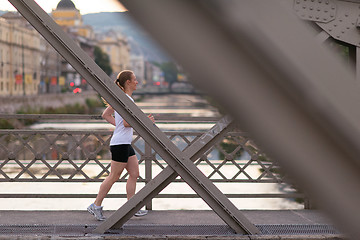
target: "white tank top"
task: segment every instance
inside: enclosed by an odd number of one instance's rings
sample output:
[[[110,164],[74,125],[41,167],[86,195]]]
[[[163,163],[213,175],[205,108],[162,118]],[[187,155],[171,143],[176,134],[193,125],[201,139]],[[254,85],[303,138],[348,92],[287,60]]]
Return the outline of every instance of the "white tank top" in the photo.
[[[124,144],[131,144],[132,139],[133,135],[133,128],[131,127],[125,127],[124,124],[124,120],[115,110],[115,120],[116,126],[112,137],[110,142],[110,146]],[[134,101],[128,94],[127,96],[134,102]]]

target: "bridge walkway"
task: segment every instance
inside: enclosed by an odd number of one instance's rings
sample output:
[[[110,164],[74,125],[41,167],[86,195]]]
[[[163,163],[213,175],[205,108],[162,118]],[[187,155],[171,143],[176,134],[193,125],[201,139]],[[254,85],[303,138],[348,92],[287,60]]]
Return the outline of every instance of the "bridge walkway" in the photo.
[[[320,239],[346,239],[346,237],[337,230],[329,219],[319,211],[315,210],[243,210],[243,214],[261,230],[262,234],[255,236],[236,235],[231,230],[213,211],[205,210],[168,210],[164,211],[149,211],[149,215],[142,217],[133,217],[124,225],[122,229],[110,230],[103,235],[92,234],[92,230],[99,224],[88,212],[84,211],[0,211],[0,239],[75,239],[123,239],[218,239],[290,239],[294,240],[301,239],[309,239],[313,240]],[[105,216],[110,216],[114,211],[105,211]]]

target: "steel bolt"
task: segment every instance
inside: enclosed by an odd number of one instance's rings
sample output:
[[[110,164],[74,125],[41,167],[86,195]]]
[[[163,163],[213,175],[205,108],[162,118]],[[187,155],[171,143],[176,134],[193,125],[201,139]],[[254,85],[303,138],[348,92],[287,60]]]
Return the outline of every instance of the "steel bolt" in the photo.
[[[95,160],[97,155],[94,153],[89,154],[89,158],[88,156],[89,160]]]
[[[9,152],[8,157],[9,160],[15,160],[16,156],[15,156],[14,152]]]

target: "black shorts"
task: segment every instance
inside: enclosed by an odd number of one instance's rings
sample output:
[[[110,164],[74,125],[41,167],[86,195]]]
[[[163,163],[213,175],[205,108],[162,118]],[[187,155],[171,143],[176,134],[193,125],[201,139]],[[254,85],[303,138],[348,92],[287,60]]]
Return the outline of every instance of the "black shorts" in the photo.
[[[119,145],[114,145],[110,146],[110,150],[112,155],[112,160],[119,162],[127,163],[129,157],[135,155],[135,152],[131,144],[123,144]]]

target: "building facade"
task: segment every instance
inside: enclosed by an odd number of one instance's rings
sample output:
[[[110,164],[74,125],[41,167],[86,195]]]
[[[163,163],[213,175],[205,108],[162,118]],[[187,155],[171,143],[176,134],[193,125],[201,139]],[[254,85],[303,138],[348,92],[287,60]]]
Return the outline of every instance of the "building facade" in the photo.
[[[95,36],[94,32],[91,26],[85,25],[83,23],[82,17],[79,11],[71,0],[61,0],[58,4],[56,8],[52,11],[51,15],[55,22],[62,27],[65,32],[67,32],[72,39],[91,57],[94,58]],[[81,77],[69,63],[62,58],[60,58],[59,66],[60,72],[59,82],[59,86],[62,91],[70,90],[74,91],[83,90],[87,90],[91,88],[87,83],[86,80]]]
[[[76,88],[83,90],[92,89],[82,77],[75,71],[32,26],[17,12],[8,12],[0,17],[0,96],[10,96],[33,95],[45,93],[58,93],[68,91],[72,91]],[[79,11],[71,0],[61,0],[51,14],[52,17],[87,54],[94,59],[94,49],[97,44],[109,56],[111,66],[113,70],[113,77],[116,77],[117,73],[125,69],[131,69],[130,58],[130,48],[127,39],[120,34],[114,31],[110,31],[105,34],[101,34],[99,38],[95,38],[95,34],[91,26],[83,24],[82,17]]]
[[[3,96],[30,95],[36,95],[38,92],[40,81],[40,35],[24,20],[20,14],[13,12],[7,12],[0,19],[0,95]]]
[[[136,76],[137,79],[141,87],[142,86],[146,84],[145,75],[145,61],[144,56],[136,56],[132,55],[130,59],[131,63],[131,68]]]
[[[41,42],[40,47],[40,64],[41,68],[40,73],[40,80],[39,93],[57,93],[62,91],[62,89],[65,85],[65,81],[61,74],[61,61],[62,57],[53,48],[42,36],[39,42]]]
[[[112,78],[116,78],[117,75],[120,71],[125,70],[130,68],[130,48],[128,42],[125,37],[118,33],[112,30],[111,30],[103,34],[98,34],[97,39],[97,43],[100,48],[109,56],[110,62],[111,67],[113,71]]]

